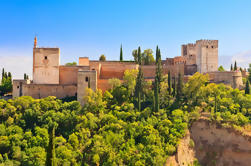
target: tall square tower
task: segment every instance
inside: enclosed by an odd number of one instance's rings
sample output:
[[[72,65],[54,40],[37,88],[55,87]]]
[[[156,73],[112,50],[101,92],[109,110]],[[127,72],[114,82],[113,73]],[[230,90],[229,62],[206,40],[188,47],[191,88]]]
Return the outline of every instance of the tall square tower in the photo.
[[[200,40],[196,41],[196,60],[197,68],[198,72],[203,73],[215,71],[219,70],[218,69],[218,40]]]
[[[34,47],[33,50],[33,83],[36,84],[59,84],[59,77],[60,53],[59,48],[40,48]]]

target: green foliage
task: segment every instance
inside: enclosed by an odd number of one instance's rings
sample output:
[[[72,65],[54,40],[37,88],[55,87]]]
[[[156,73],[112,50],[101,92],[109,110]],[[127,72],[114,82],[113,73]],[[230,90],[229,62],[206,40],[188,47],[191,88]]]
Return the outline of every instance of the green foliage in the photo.
[[[24,80],[28,80],[29,78],[29,77],[25,72],[24,74]]]
[[[77,66],[77,62],[69,62],[64,65],[66,66]]]
[[[234,65],[234,69],[232,70],[237,71],[237,62],[235,61]]]
[[[225,71],[225,70],[222,65],[218,68],[218,71]]]
[[[250,94],[250,87],[249,80],[246,81],[245,94]]]
[[[170,70],[168,73],[168,91],[170,96],[172,92],[172,81],[171,80],[172,78]]]
[[[141,110],[141,101],[144,94],[143,93],[143,88],[145,83],[144,80],[143,72],[142,71],[141,66],[140,66],[136,81],[135,92],[135,97],[137,98],[138,106],[139,107],[137,107],[140,112]]]
[[[92,91],[91,89],[86,89],[86,95],[83,100],[86,104],[82,107],[78,101],[64,102],[53,97],[49,97],[41,99],[36,99],[26,96],[8,100],[0,100],[0,164],[5,165],[44,165],[48,163],[60,165],[164,165],[168,156],[174,154],[180,139],[185,136],[186,131],[190,123],[198,119],[201,111],[206,111],[211,112],[211,119],[220,123],[227,123],[239,128],[246,125],[250,125],[251,109],[251,94],[245,94],[243,90],[233,89],[223,84],[208,84],[208,76],[197,73],[189,78],[188,82],[183,87],[182,96],[182,100],[179,101],[179,105],[175,102],[176,96],[170,95],[168,91],[168,77],[164,76],[160,86],[154,89],[151,81],[142,84],[136,83],[139,79],[142,71],[132,70],[125,71],[125,82],[115,86],[110,90],[103,93],[101,90]],[[138,110],[138,104],[135,100],[135,96],[139,92],[133,93],[134,89],[141,89],[141,108]],[[155,110],[154,96],[158,93],[159,99],[159,108]],[[195,145],[191,140],[189,145],[191,148]],[[196,160],[193,165],[199,165]]]
[[[248,79],[250,83],[251,81],[251,64],[249,64],[249,66],[248,70],[249,74]]]
[[[106,58],[104,54],[103,54],[99,57],[99,61],[106,61]]]
[[[2,72],[2,77],[0,87],[0,96],[2,96],[8,93],[12,92],[12,76],[10,72],[7,73],[7,71],[6,73],[3,67]]]
[[[144,50],[144,52],[139,54],[138,49],[137,51],[136,49],[132,51],[132,54],[134,58],[134,60],[138,65],[139,63],[139,57],[141,60],[141,64],[145,65],[149,65],[154,63],[155,61],[153,56],[153,52],[152,49],[148,49]]]
[[[120,80],[116,78],[111,78],[113,79],[109,79],[108,82],[111,88],[113,89],[120,86],[121,85],[121,81]]]

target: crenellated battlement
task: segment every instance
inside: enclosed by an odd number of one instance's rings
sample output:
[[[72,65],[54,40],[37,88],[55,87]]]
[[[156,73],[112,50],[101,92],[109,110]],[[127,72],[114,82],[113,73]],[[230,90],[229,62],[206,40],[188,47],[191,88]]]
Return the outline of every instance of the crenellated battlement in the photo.
[[[216,47],[218,47],[218,40],[206,40],[200,39],[202,40],[197,40],[196,43],[196,45],[204,46],[208,46],[208,45]]]

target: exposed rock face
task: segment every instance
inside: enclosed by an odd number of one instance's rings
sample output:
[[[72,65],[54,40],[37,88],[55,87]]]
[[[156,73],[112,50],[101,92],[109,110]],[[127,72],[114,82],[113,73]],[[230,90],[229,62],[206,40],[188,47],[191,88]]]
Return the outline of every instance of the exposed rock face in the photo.
[[[206,166],[251,166],[251,136],[243,136],[240,132],[233,130],[235,129],[223,128],[220,124],[213,123],[208,120],[204,119],[200,119],[192,124],[190,131],[191,137],[195,144],[195,156],[199,161],[201,165]]]
[[[167,159],[166,166],[192,166],[194,161],[197,159],[202,166],[251,166],[251,136],[241,134],[242,133],[230,128],[225,128],[220,125],[210,121],[206,118],[202,118],[197,121],[193,123],[189,130],[187,134],[180,142],[177,148],[177,153],[173,156],[171,156]],[[193,148],[191,145],[192,139],[195,145]]]
[[[190,135],[189,130],[186,135],[180,142],[177,148],[177,151],[176,155],[172,156],[169,157],[166,163],[166,166],[185,166],[192,165],[194,160],[195,160],[195,153],[193,147],[192,148],[190,144],[191,138],[190,140]]]

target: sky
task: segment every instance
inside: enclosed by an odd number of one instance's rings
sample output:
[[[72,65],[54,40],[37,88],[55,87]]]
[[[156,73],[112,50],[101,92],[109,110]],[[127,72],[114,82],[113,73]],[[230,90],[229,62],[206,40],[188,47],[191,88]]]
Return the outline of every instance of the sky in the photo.
[[[108,60],[119,60],[119,54],[121,43],[123,47],[124,59],[128,60],[133,59],[131,51],[141,45],[141,50],[150,48],[155,50],[157,44],[161,50],[162,58],[181,56],[181,45],[194,42],[201,39],[210,39],[219,40],[219,65],[223,65],[227,70],[236,59],[238,66],[247,67],[251,61],[251,0],[133,0],[0,0],[0,69],[4,67],[8,71],[12,72],[14,78],[22,78],[24,73],[32,75],[32,51],[35,34],[38,39],[38,46],[43,47],[60,47],[60,53],[61,65],[69,62],[78,61],[78,57],[86,56],[93,60],[97,60],[101,54],[104,54]]]

